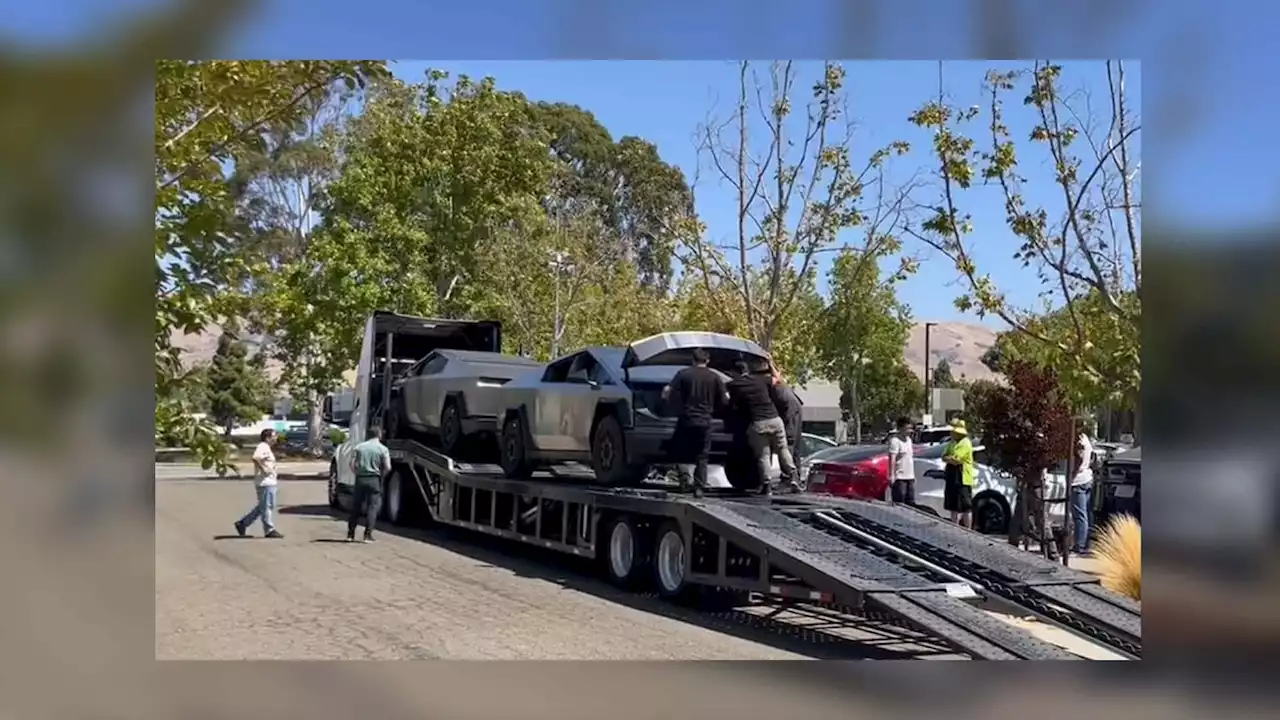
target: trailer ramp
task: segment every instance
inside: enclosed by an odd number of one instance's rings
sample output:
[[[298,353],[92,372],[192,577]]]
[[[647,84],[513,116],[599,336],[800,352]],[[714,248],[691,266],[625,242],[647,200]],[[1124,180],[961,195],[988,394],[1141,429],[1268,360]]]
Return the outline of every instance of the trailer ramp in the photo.
[[[800,517],[793,516],[768,505],[742,501],[705,500],[689,502],[690,520],[740,547],[753,547],[765,559],[765,572],[778,572],[798,579],[814,591],[815,598],[871,614],[886,616],[943,642],[976,659],[1078,659],[1077,656],[1002,621],[960,599],[963,595],[954,584],[922,567],[912,567],[895,556],[836,537]]]
[[[1051,622],[1130,657],[1141,658],[1141,603],[1103,588],[1096,577],[1023,551],[1000,539],[985,536],[908,507],[872,501],[828,499],[822,500],[846,522],[860,530],[917,554],[971,581],[989,592]]]

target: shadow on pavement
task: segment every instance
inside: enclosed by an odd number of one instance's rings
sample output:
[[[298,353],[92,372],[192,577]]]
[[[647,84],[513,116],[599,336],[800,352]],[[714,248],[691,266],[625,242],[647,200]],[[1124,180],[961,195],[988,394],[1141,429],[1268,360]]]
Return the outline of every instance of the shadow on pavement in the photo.
[[[242,536],[233,534],[226,535],[215,535],[212,539],[216,541],[229,540],[247,540],[258,539],[251,535]]]
[[[933,655],[955,656],[953,651],[902,629],[843,617],[818,609],[801,606],[787,609],[806,624],[802,625],[736,609],[714,612],[671,604],[652,593],[630,593],[617,589],[599,577],[600,571],[590,560],[453,527],[420,528],[393,526],[384,522],[377,525],[376,532],[421,541],[488,565],[504,568],[518,576],[552,582],[563,587],[598,597],[633,609],[673,619],[815,659],[840,660],[882,659],[887,660],[916,659]],[[320,505],[282,506],[278,511],[281,515],[326,517],[345,522],[349,513]],[[312,543],[345,543],[345,525],[335,528],[336,538],[315,538]],[[848,629],[867,637],[866,641],[845,638],[826,631]],[[367,551],[367,547],[355,542],[353,552]],[[892,647],[910,645],[910,649],[903,650]],[[743,599],[737,607],[749,604]]]

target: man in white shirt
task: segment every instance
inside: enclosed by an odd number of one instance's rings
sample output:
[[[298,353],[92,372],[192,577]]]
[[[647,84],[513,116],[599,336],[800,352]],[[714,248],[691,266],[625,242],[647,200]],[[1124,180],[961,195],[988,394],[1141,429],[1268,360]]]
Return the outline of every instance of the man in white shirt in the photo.
[[[242,537],[246,536],[248,527],[261,518],[265,538],[280,539],[284,537],[275,529],[274,520],[278,482],[275,459],[271,446],[277,436],[273,429],[264,429],[260,435],[260,441],[255,450],[252,457],[255,469],[255,483],[257,495],[257,504],[234,525],[238,535]]]
[[[910,434],[910,420],[900,417],[895,423],[895,432],[889,437],[889,458],[890,462],[889,475],[892,481],[891,490],[892,502],[915,505],[914,485],[915,481],[914,472],[913,446]]]
[[[1074,552],[1078,554],[1085,554],[1088,549],[1094,476],[1092,468],[1094,456],[1094,448],[1090,435],[1093,425],[1087,420],[1076,441],[1075,454],[1072,460],[1074,472],[1071,480],[1070,493],[1072,518],[1073,522]]]

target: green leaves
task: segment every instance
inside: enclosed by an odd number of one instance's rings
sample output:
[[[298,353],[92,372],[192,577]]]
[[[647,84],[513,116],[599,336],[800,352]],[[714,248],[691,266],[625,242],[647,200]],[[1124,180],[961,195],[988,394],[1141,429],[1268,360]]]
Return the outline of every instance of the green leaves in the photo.
[[[933,153],[941,188],[937,204],[910,234],[940,250],[953,262],[966,287],[954,303],[961,311],[1001,317],[1019,337],[1017,357],[1057,374],[1067,402],[1077,406],[1137,396],[1140,380],[1140,212],[1136,198],[1139,163],[1129,153],[1128,139],[1140,126],[1127,110],[1121,63],[1107,63],[1111,115],[1100,120],[1089,113],[1108,104],[1082,101],[1086,94],[1061,90],[1062,66],[1038,61],[1028,69],[986,74],[987,115],[982,152],[962,131],[962,124],[980,115],[979,107],[957,110],[935,100],[922,105],[908,120],[933,133]],[[980,235],[986,243],[996,242],[1005,234],[1009,256],[1039,277],[1050,313],[1042,307],[1012,307],[995,283],[973,260],[969,238]],[[1000,189],[1006,212],[1005,228],[976,228],[962,209],[964,191],[970,188],[976,176]],[[1002,96],[1025,84],[1023,104],[1034,112],[1030,125],[1021,135],[1007,126]],[[1045,191],[1037,196],[1059,200],[1039,207],[1029,206],[1022,188],[1032,181]],[[1044,167],[1049,169],[1032,180],[1017,174]],[[1043,159],[1027,163],[1026,156],[1043,155]]]
[[[226,325],[220,338],[216,352],[208,369],[206,384],[211,418],[228,434],[238,425],[256,422],[270,410],[274,399],[272,386],[265,373],[264,361],[265,357],[260,351],[251,361],[247,356],[247,348],[239,336],[239,326],[233,322]]]
[[[914,410],[915,387],[905,380],[903,351],[912,322],[908,308],[897,300],[893,276],[886,280],[882,276],[879,261],[889,255],[892,243],[861,251],[846,250],[837,255],[829,275],[830,299],[822,314],[817,349],[825,377],[839,382],[848,395],[858,438],[865,409],[869,416],[884,421],[894,414],[908,414]]]
[[[169,339],[176,331],[201,332],[214,319],[227,294],[249,275],[248,260],[236,250],[245,228],[236,220],[235,198],[226,176],[238,160],[263,148],[263,134],[273,127],[287,127],[299,119],[307,99],[345,78],[360,86],[366,78],[386,76],[385,62],[161,61],[157,63],[155,144],[156,160],[156,318],[155,351],[157,404],[156,438],[179,439],[214,464],[223,462],[226,452],[209,427],[189,420],[190,408],[178,391],[180,366]]]

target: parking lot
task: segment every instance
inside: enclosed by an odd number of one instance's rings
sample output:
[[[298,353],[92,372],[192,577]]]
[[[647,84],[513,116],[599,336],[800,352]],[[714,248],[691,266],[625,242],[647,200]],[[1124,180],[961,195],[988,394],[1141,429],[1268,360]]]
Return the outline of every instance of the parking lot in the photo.
[[[817,613],[789,611],[774,619],[762,618],[763,609],[714,615],[670,606],[654,598],[624,594],[593,577],[587,568],[517,546],[472,536],[422,531],[384,532],[373,546],[343,543],[346,527],[325,508],[326,483],[313,480],[281,481],[279,527],[285,539],[237,538],[231,523],[252,503],[253,487],[246,481],[177,478],[171,470],[156,480],[156,659],[756,659],[949,657],[948,653],[899,631],[867,624],[852,626]]]

